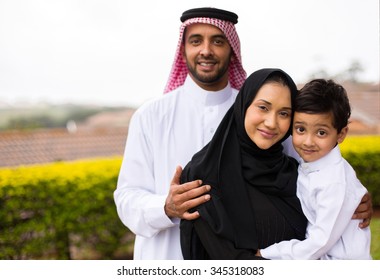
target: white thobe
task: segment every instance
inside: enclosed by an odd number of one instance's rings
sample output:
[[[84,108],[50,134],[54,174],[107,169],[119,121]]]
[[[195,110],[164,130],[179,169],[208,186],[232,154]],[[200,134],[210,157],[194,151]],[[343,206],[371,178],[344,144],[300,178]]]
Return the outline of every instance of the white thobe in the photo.
[[[236,98],[237,90],[231,88],[229,84],[225,89],[217,92],[208,92],[198,87],[188,75],[183,86],[144,105],[137,110],[131,119],[124,156],[114,196],[118,214],[122,222],[135,234],[134,259],[183,259],[180,246],[179,219],[169,219],[164,212],[164,207],[170,184],[177,165],[185,166],[191,159],[194,154],[210,141],[221,120]],[[292,151],[291,146],[287,145],[286,150]]]
[[[270,246],[260,251],[263,257],[271,259],[371,259],[370,252],[370,245],[371,237],[369,227],[362,229],[358,228],[360,220],[351,219],[353,214],[367,190],[357,178],[354,170],[341,155],[338,145],[329,154],[314,162],[306,163],[302,161],[298,169],[297,194],[301,202],[303,212],[308,220],[306,239],[302,241],[296,240],[284,241]]]

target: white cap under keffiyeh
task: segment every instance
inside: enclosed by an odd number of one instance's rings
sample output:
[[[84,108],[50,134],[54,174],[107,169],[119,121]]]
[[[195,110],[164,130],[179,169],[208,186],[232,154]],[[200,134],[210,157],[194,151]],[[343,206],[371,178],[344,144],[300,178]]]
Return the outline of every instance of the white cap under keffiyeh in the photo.
[[[195,18],[190,18],[184,21],[180,28],[180,34],[176,52],[169,79],[165,88],[164,93],[169,92],[184,84],[184,82],[188,73],[188,69],[186,64],[183,60],[181,52],[181,47],[183,43],[183,36],[185,28],[191,24],[200,23],[209,24],[215,26],[223,31],[234,53],[235,59],[230,61],[229,70],[229,80],[231,87],[239,90],[246,78],[246,73],[242,65],[240,43],[240,41],[233,22],[211,17],[193,17]]]

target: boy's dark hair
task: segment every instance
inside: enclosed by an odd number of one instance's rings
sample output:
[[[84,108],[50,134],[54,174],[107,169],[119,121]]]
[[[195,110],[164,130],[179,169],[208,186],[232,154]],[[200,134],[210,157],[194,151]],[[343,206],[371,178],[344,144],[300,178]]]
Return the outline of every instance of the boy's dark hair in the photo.
[[[312,114],[323,113],[327,113],[331,112],[333,115],[333,125],[339,134],[343,128],[347,126],[351,113],[351,109],[346,90],[340,85],[331,80],[319,79],[314,79],[306,84],[299,92],[296,98],[295,107],[295,112],[299,112]]]

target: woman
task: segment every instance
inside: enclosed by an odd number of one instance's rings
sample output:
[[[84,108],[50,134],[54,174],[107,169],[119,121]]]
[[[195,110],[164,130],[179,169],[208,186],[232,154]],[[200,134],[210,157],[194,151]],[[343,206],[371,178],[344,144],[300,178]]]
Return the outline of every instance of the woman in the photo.
[[[256,259],[255,254],[258,248],[263,248],[273,243],[294,238],[304,240],[306,222],[299,201],[296,196],[297,162],[283,153],[282,142],[290,135],[292,118],[292,104],[298,91],[292,79],[281,69],[261,69],[250,75],[241,89],[233,106],[229,109],[210,143],[195,155],[182,172],[181,183],[198,179],[211,186],[211,200],[196,208],[201,217],[193,221],[181,220],[181,248],[185,259]]]

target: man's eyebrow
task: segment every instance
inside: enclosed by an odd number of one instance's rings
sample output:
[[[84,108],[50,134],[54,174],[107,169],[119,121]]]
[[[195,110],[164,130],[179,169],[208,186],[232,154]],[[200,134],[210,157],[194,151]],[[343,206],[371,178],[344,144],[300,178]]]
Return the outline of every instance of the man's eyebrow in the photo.
[[[223,34],[216,34],[211,36],[215,38],[216,37],[218,37],[225,38],[226,40],[226,36]]]
[[[221,38],[227,40],[227,37],[223,34],[214,34],[216,35],[211,35],[211,38]],[[203,35],[196,33],[192,34],[190,34],[188,38],[199,37],[204,37]]]

